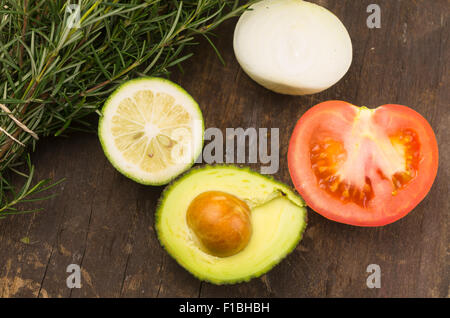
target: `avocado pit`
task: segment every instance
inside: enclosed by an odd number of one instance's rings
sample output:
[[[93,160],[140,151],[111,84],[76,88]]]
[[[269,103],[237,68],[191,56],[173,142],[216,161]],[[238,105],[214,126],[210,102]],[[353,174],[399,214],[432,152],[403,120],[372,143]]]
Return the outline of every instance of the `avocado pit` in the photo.
[[[238,253],[246,247],[250,239],[252,231],[252,227],[250,217],[250,209],[245,202],[233,195],[219,191],[208,191],[202,193],[193,199],[187,210],[186,219],[188,225],[200,242],[202,246],[209,254],[220,257],[226,257],[234,255]]]

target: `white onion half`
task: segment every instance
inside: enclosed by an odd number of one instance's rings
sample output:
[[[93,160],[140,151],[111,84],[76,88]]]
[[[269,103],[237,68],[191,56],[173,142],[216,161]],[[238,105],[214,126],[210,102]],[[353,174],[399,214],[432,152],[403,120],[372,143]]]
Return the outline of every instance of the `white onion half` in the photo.
[[[351,65],[352,57],[352,45],[350,37],[344,25],[333,13],[318,5],[300,0],[264,0],[255,4],[241,16],[236,26],[234,34],[234,49],[237,60],[245,72],[254,80],[263,86],[278,93],[294,95],[314,94],[323,91],[338,82],[346,73]]]

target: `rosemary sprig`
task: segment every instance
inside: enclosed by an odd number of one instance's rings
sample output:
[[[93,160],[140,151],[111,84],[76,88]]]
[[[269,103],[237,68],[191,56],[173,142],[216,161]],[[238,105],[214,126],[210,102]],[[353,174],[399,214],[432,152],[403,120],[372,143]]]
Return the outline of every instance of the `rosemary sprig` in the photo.
[[[17,203],[29,201],[29,197],[48,189],[52,186],[46,179],[31,187],[34,170],[28,153],[36,147],[37,136],[61,135],[76,124],[77,130],[89,125],[85,120],[86,116],[97,111],[108,95],[121,83],[136,76],[168,76],[170,67],[177,66],[192,55],[183,53],[185,47],[196,44],[194,36],[199,33],[205,35],[209,41],[207,34],[225,20],[241,14],[254,0],[240,6],[238,0],[212,0],[186,1],[166,0],[124,1],[80,0],[71,2],[63,0],[0,0],[0,102],[8,111],[0,108],[0,216],[23,212],[15,209]],[[19,173],[27,180],[20,190],[16,191],[9,181],[11,172]],[[25,162],[28,169],[27,175],[19,171]],[[80,16],[77,20],[77,7]]]
[[[15,206],[16,204],[21,203],[40,201],[52,198],[56,195],[53,195],[37,197],[34,196],[52,188],[63,181],[64,179],[58,181],[52,184],[50,179],[43,179],[33,186],[31,186],[35,169],[31,162],[29,154],[26,157],[26,163],[29,173],[26,174],[17,170],[13,167],[9,167],[10,170],[25,178],[27,180],[16,194],[16,189],[8,183],[6,179],[0,183],[1,200],[3,204],[0,208],[0,219],[8,215],[17,214],[23,214],[40,211],[42,209],[18,210]],[[12,199],[3,196],[10,194]]]

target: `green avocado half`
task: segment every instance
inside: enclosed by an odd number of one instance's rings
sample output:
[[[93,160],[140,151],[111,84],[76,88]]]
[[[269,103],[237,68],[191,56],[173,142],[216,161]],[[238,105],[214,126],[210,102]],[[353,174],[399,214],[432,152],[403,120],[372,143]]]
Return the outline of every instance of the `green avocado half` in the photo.
[[[240,168],[233,166],[208,166],[192,170],[168,186],[162,195],[156,214],[156,228],[160,242],[172,257],[182,266],[198,278],[216,284],[231,284],[246,281],[264,274],[277,264],[288,254],[292,251],[301,239],[306,226],[307,214],[304,201],[287,186],[266,176],[261,175],[246,168]],[[251,213],[252,234],[247,246],[237,254],[227,257],[219,257],[209,254],[199,247],[193,233],[187,225],[186,216],[189,205],[198,195],[207,191],[221,191],[235,196],[246,202],[250,209]]]

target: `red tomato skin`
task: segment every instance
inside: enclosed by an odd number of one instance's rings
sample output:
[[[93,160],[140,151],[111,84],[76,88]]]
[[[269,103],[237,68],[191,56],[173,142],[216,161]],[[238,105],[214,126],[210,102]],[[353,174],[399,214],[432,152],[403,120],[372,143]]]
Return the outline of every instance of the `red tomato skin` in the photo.
[[[371,227],[383,226],[394,222],[404,217],[424,199],[430,190],[437,174],[438,166],[438,146],[434,132],[427,120],[414,110],[406,106],[393,104],[384,105],[377,108],[374,117],[374,121],[393,130],[413,125],[419,131],[421,147],[421,159],[417,177],[404,190],[400,191],[398,195],[387,202],[382,202],[374,197],[374,206],[365,209],[352,203],[345,204],[330,196],[318,187],[316,177],[312,171],[309,153],[309,142],[316,132],[310,122],[327,120],[331,128],[338,117],[341,125],[351,124],[357,111],[354,105],[347,102],[334,100],[321,103],[311,108],[300,118],[295,127],[290,140],[288,152],[288,166],[290,175],[294,185],[309,207],[326,218],[338,222],[356,226]],[[397,119],[394,125],[392,119]]]

